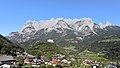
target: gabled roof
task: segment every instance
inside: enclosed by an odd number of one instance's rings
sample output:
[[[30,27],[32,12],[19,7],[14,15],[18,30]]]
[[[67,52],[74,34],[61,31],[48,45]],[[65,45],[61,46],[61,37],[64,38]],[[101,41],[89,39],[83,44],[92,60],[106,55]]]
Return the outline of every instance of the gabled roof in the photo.
[[[0,62],[3,61],[5,61],[14,60],[12,56],[3,55],[1,56],[0,57]]]

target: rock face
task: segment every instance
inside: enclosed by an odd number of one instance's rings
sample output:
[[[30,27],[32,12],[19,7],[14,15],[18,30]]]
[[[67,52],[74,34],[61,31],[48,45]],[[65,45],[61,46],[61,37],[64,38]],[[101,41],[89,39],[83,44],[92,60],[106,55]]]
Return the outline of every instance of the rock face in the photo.
[[[61,18],[53,19],[53,18],[50,20],[46,20],[36,21],[28,20],[18,32],[13,32],[8,35],[7,38],[12,41],[21,45],[21,46],[27,43],[27,44],[31,45],[31,44],[36,42],[39,41],[43,42],[47,42],[48,39],[52,39],[55,41],[53,42],[58,44],[64,41],[64,43],[77,43],[84,39],[89,38],[93,36],[97,36],[112,35],[113,33],[110,31],[114,31],[114,32],[119,30],[120,32],[120,28],[119,27],[114,25],[109,22],[106,22],[106,24],[99,23],[99,24],[94,23],[91,18],[87,18],[75,19],[67,19]],[[117,34],[115,33],[114,33],[115,36]],[[68,44],[63,44],[66,45]]]

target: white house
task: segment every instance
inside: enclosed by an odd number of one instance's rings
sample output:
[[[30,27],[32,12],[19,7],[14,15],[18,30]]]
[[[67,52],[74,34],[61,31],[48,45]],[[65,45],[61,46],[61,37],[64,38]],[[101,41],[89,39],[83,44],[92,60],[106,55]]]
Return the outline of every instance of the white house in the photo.
[[[10,65],[6,64],[1,65],[2,68],[10,68]]]
[[[48,39],[47,42],[52,43],[54,43],[54,40],[50,39]]]

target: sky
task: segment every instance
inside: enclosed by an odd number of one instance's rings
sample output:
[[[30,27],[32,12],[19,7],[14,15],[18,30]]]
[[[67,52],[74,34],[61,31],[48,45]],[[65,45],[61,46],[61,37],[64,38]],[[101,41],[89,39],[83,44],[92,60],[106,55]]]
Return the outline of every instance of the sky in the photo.
[[[84,18],[84,17],[88,18],[92,18],[94,22],[98,23],[101,22],[105,23],[107,21],[112,22],[110,23],[115,24],[119,26],[120,26],[120,0],[0,0],[0,34],[4,35],[5,36],[9,34],[11,32],[19,31],[22,26],[24,25],[27,20],[47,20],[53,18],[72,18],[70,19],[77,18]]]

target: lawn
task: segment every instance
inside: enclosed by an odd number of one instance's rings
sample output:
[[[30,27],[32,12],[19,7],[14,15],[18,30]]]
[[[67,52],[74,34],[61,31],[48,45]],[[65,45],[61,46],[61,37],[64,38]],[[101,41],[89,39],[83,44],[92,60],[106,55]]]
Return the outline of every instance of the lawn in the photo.
[[[73,51],[77,51],[75,48],[75,46],[70,46],[68,47],[64,47],[64,49]]]

